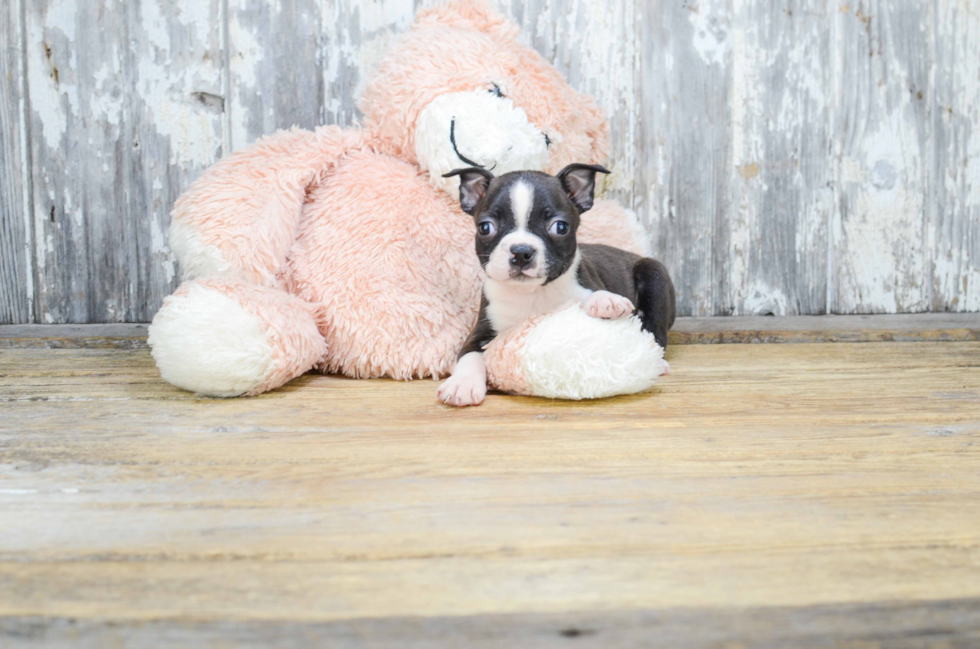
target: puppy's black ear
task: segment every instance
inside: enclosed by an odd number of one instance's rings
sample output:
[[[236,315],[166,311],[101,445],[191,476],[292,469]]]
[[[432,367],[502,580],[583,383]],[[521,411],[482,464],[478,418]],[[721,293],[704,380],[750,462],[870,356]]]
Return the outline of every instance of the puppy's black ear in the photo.
[[[600,172],[608,175],[610,171],[599,165],[590,165],[574,163],[564,168],[557,177],[567,195],[580,212],[585,212],[592,208],[594,200],[595,173]]]
[[[477,205],[485,194],[491,181],[495,177],[483,168],[473,167],[462,169],[457,169],[443,175],[444,178],[460,175],[460,187],[459,191],[461,208],[467,213],[472,215]]]

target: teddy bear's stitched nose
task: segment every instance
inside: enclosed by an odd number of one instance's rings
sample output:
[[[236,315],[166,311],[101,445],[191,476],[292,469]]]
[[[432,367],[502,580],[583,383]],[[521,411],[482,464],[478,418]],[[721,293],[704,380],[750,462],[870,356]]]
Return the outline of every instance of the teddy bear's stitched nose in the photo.
[[[537,251],[532,246],[525,244],[517,244],[510,247],[511,256],[510,259],[510,265],[521,270],[525,269],[532,265]]]

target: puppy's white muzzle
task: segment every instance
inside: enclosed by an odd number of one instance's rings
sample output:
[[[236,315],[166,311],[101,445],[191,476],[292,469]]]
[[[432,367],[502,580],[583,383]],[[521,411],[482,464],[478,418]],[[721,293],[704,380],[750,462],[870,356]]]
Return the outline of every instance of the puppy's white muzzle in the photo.
[[[544,242],[537,236],[526,231],[515,231],[504,236],[494,249],[485,268],[488,277],[499,282],[505,282],[510,280],[531,286],[540,285],[546,279],[548,270]],[[521,269],[514,266],[511,260],[513,256],[511,250],[519,246],[526,246],[534,251],[533,260],[531,264]]]

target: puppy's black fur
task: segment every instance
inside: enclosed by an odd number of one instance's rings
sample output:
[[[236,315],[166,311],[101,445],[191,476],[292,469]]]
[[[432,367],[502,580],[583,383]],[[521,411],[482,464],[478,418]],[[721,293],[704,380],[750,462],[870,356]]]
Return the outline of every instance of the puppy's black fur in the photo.
[[[604,290],[626,297],[632,301],[636,308],[634,314],[641,319],[643,329],[653,334],[658,344],[666,351],[668,341],[667,332],[674,325],[676,310],[675,289],[666,269],[660,261],[601,244],[578,244],[583,257],[578,269],[579,284],[594,291]]]

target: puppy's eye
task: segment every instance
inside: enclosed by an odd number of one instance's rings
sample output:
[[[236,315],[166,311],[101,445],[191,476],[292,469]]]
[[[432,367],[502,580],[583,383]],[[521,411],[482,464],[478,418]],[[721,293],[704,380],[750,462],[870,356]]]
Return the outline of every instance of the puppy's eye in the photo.
[[[483,221],[478,224],[478,231],[480,235],[485,237],[493,235],[496,231],[496,227],[492,221],[486,220],[488,221]]]
[[[492,84],[492,89],[489,90],[490,93],[495,95],[495,96],[500,98],[504,97],[501,88],[495,83]]]
[[[556,220],[550,225],[549,229],[549,233],[560,236],[568,233],[569,229],[569,225],[567,222],[560,220]]]

